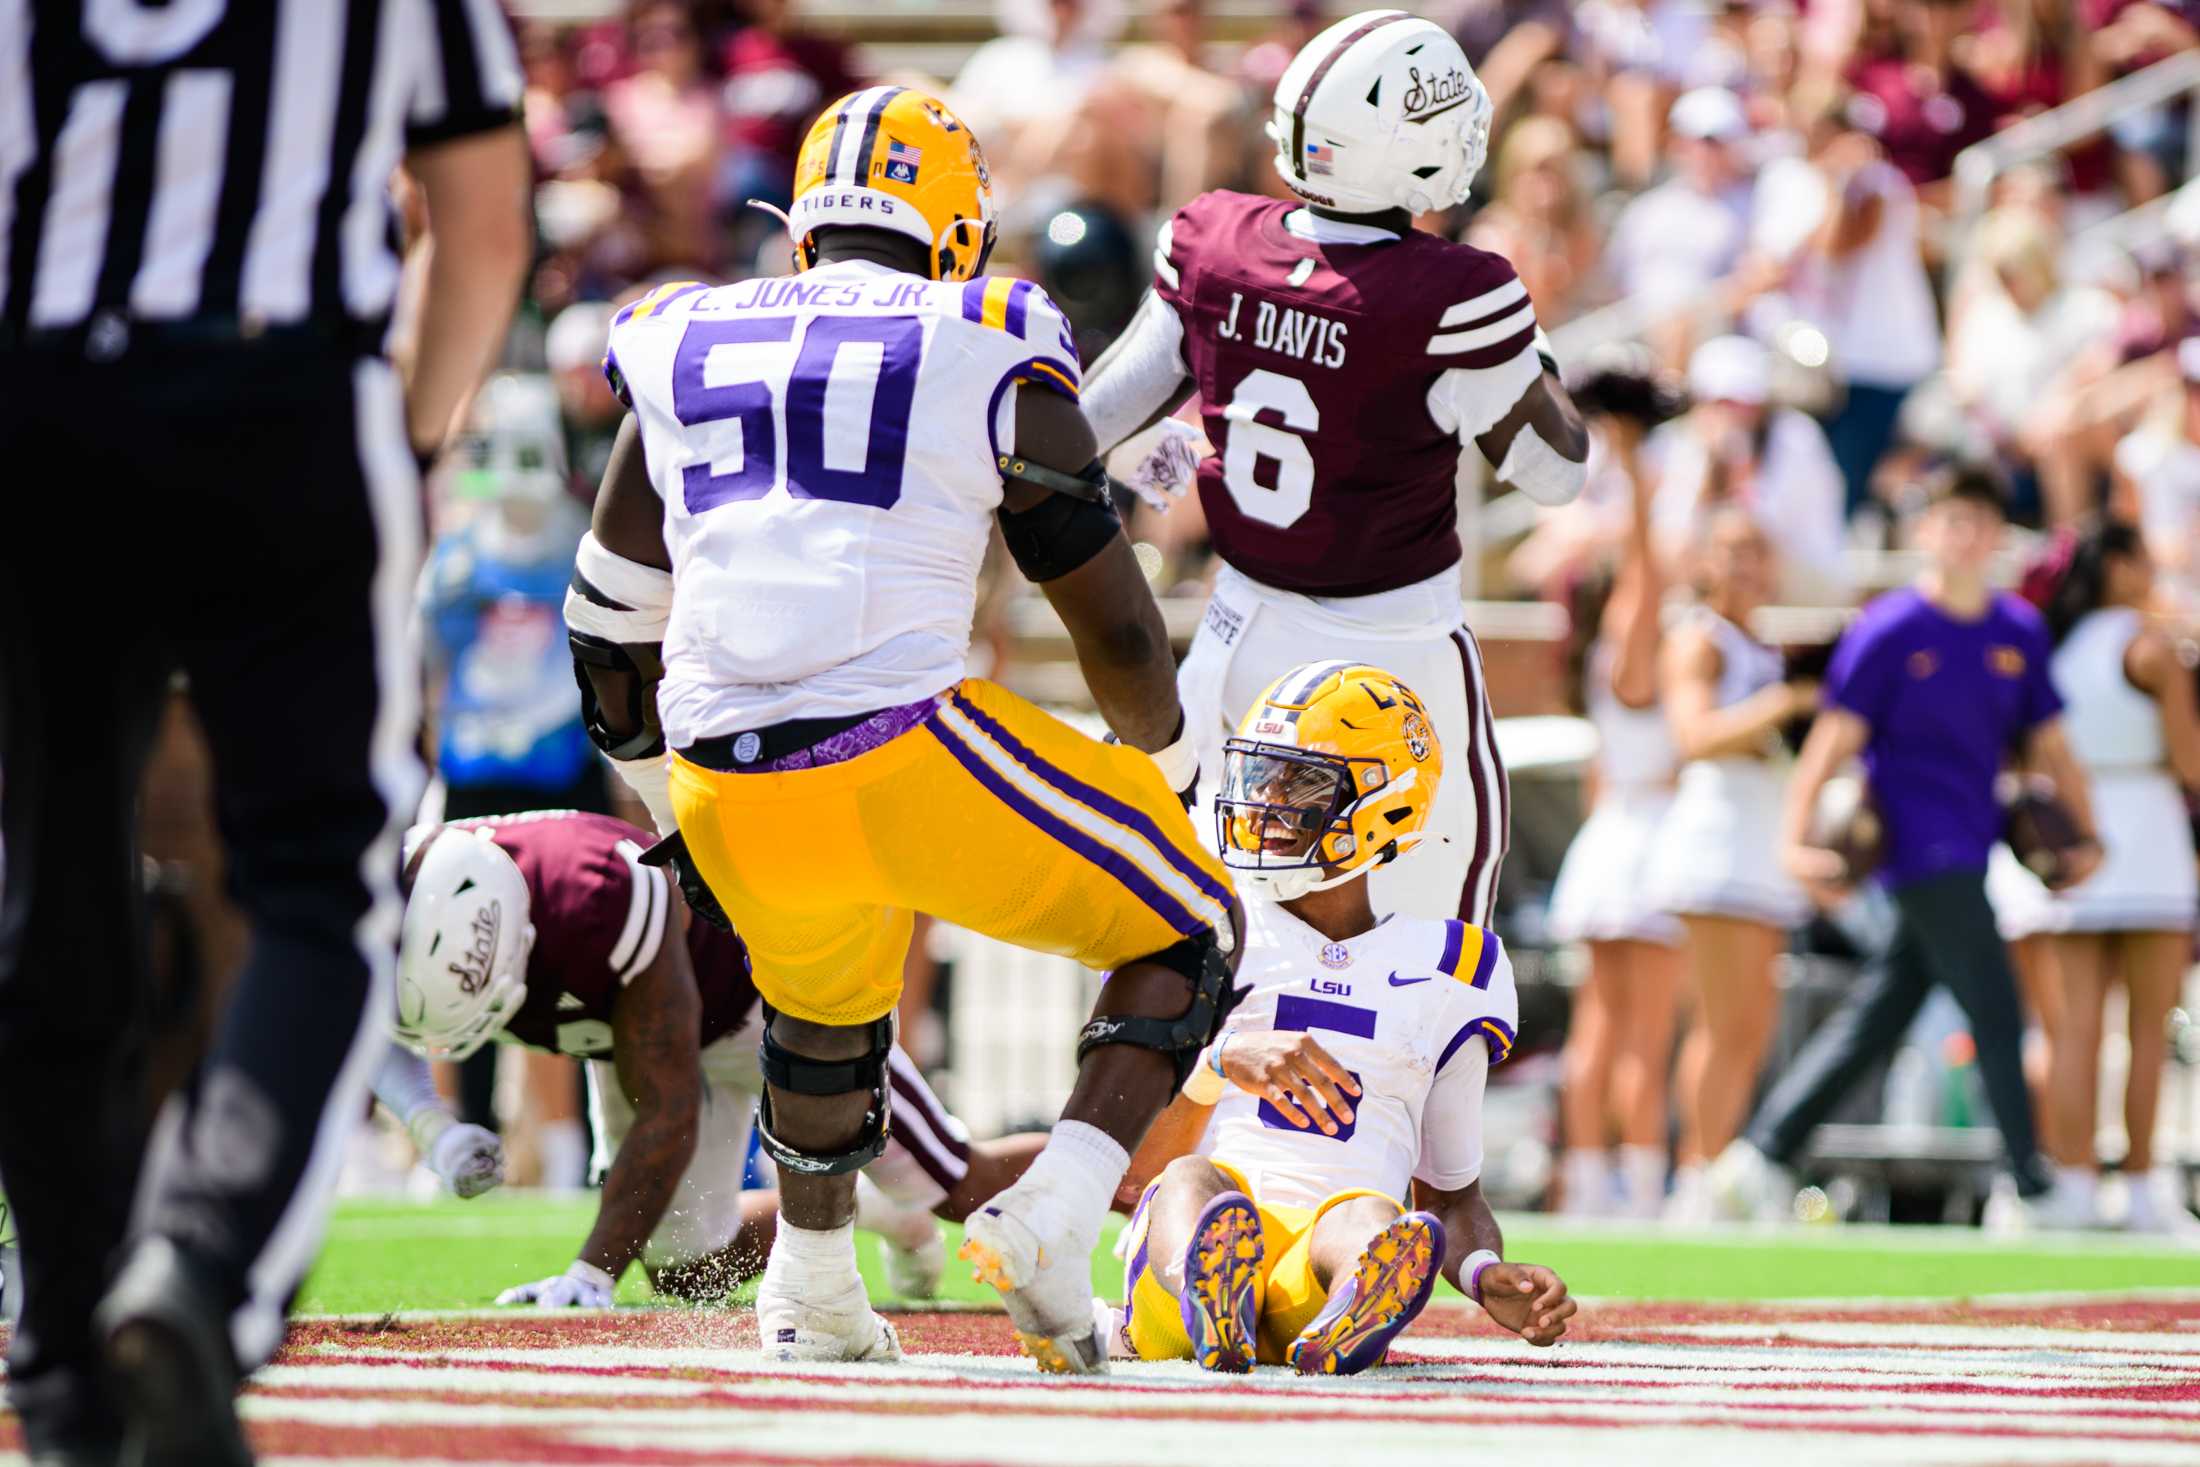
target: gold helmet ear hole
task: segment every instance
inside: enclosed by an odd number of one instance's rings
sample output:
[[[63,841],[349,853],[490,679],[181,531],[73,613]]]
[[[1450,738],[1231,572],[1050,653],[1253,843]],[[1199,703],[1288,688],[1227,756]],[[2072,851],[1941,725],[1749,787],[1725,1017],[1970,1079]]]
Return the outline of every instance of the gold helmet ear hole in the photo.
[[[1385,782],[1386,776],[1385,770],[1378,766],[1368,767],[1364,774],[1364,783],[1371,788],[1379,787]]]

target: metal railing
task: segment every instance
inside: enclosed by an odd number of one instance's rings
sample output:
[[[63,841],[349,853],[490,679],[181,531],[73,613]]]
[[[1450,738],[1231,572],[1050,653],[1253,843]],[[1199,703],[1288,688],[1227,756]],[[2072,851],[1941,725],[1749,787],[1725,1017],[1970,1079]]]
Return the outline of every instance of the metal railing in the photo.
[[[1953,170],[1955,229],[1951,237],[1951,258],[1961,258],[1977,222],[1987,207],[1995,180],[2008,171],[2051,156],[2099,132],[2118,119],[2200,91],[2200,49],[2177,54],[2017,123],[1959,153]],[[2193,108],[2188,119],[2187,170],[2200,163],[2200,107]]]

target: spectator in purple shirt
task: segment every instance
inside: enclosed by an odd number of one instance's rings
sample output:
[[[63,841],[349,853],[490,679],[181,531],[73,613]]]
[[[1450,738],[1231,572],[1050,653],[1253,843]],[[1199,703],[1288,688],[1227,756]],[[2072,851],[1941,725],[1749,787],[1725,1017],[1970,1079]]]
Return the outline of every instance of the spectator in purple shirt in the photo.
[[[1824,684],[1823,711],[1812,727],[1786,795],[1784,859],[1791,873],[1824,901],[1838,893],[1844,868],[1838,855],[1808,844],[1820,788],[1845,764],[1861,755],[1887,835],[1879,873],[1900,919],[1892,944],[1774,1086],[1744,1134],[1713,1167],[1713,1193],[1727,1211],[1762,1213],[1793,1196],[1783,1170],[1838,1101],[1901,1040],[1934,984],[1945,985],[1965,1010],[2019,1200],[2012,1221],[2053,1219],[2056,1190],[2040,1157],[2020,1057],[2023,1020],[2012,970],[1983,888],[1987,857],[2002,828],[1994,782],[2011,750],[2052,779],[2083,834],[2094,830],[2086,784],[2064,735],[2061,701],[2049,676],[2050,640],[2038,611],[2017,596],[1992,590],[1986,575],[2005,523],[1999,486],[1984,470],[1945,470],[1934,482],[1916,534],[1927,565],[1915,584],[1870,603],[1839,642]],[[2099,864],[2100,848],[2090,839],[2071,864],[2070,879],[2081,880]]]

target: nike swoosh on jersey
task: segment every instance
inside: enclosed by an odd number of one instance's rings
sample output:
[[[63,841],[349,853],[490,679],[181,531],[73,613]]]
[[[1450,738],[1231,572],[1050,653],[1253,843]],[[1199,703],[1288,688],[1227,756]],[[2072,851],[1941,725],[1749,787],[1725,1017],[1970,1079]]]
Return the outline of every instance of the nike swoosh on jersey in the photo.
[[[1389,986],[1397,987],[1410,986],[1431,981],[1433,975],[1401,979],[1393,970],[1388,977]]]

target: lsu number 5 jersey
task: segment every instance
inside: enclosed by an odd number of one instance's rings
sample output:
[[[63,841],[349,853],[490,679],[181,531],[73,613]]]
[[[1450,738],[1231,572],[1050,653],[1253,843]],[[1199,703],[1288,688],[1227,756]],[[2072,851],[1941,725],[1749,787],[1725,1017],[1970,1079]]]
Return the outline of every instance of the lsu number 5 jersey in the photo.
[[[1513,268],[1498,255],[1413,230],[1405,234],[1318,218],[1288,202],[1217,191],[1196,198],[1163,227],[1155,252],[1156,292],[1183,325],[1182,355],[1201,399],[1206,433],[1217,450],[1199,469],[1198,486],[1209,531],[1224,562],[1268,587],[1318,596],[1363,596],[1423,582],[1460,562],[1455,488],[1461,447],[1499,422],[1540,375],[1532,304]]]
[[[1232,1030],[1306,1031],[1357,1079],[1362,1091],[1335,1137],[1293,1126],[1268,1102],[1232,1086],[1216,1105],[1199,1151],[1241,1175],[1260,1203],[1316,1210],[1337,1193],[1372,1192],[1405,1202],[1415,1178],[1443,1190],[1460,1189],[1479,1178],[1483,1157],[1481,1101],[1488,1068],[1510,1054],[1518,1020],[1512,967],[1495,933],[1462,921],[1391,917],[1368,933],[1337,944],[1272,903],[1248,903],[1246,952],[1238,979],[1251,989],[1231,1018]]]
[[[1002,491],[995,454],[1013,445],[1014,387],[1027,384],[1077,398],[1081,372],[1066,319],[1036,284],[1009,279],[932,282],[867,262],[847,261],[729,286],[668,285],[632,304],[614,320],[604,366],[614,388],[637,415],[651,481],[662,498],[675,587],[658,704],[670,745],[794,719],[841,716],[915,702],[942,692],[963,678],[980,567]]]

